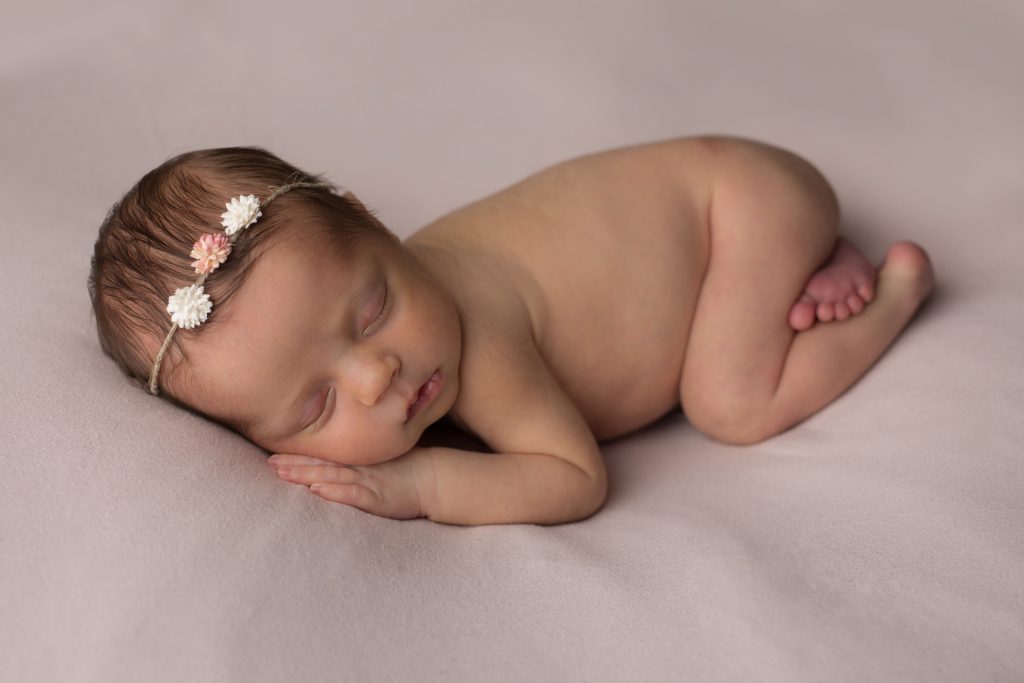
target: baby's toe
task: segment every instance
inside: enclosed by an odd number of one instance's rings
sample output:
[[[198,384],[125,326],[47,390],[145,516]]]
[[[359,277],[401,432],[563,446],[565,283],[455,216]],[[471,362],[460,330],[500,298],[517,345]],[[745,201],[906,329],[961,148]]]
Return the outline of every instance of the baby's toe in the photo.
[[[788,321],[791,327],[796,331],[802,331],[809,328],[814,324],[815,318],[815,302],[805,295],[799,301],[795,303],[791,309],[788,317]]]
[[[873,284],[865,281],[859,284],[857,288],[857,293],[864,303],[870,302],[873,298],[874,290]]]
[[[835,312],[833,304],[823,302],[818,304],[817,311],[817,315],[818,319],[824,322],[829,322],[833,320]]]
[[[844,302],[838,302],[834,304],[835,318],[837,321],[841,321],[845,320],[850,317],[850,310]]]
[[[859,314],[864,309],[865,305],[863,300],[855,294],[852,294],[846,299],[846,303],[853,315]]]

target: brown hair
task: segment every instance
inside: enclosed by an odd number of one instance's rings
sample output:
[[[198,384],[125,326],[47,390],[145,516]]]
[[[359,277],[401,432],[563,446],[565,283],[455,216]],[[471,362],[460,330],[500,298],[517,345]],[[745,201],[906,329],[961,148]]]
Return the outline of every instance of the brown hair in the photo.
[[[146,388],[157,351],[171,326],[166,300],[178,287],[190,285],[196,278],[189,252],[201,234],[220,231],[221,215],[229,199],[247,193],[264,199],[275,188],[298,180],[331,184],[323,175],[306,173],[260,147],[231,147],[191,151],[174,156],[143,176],[108,212],[101,225],[92,258],[88,286],[101,348],[134,383]],[[363,239],[377,237],[397,244],[401,241],[348,192],[344,197],[322,188],[297,188],[283,194],[262,210],[262,217],[234,244],[231,255],[203,284],[216,305],[208,320],[196,329],[178,329],[165,358],[166,378],[176,374],[177,368],[188,365],[188,355],[178,339],[192,339],[218,320],[216,313],[246,281],[250,263],[274,243],[290,234],[303,233],[303,239],[326,239],[331,247],[354,254]],[[183,387],[164,382],[160,393],[172,403],[195,413],[181,398]],[[194,392],[203,388],[186,375],[180,381],[190,383]],[[172,354],[185,360],[167,367]]]

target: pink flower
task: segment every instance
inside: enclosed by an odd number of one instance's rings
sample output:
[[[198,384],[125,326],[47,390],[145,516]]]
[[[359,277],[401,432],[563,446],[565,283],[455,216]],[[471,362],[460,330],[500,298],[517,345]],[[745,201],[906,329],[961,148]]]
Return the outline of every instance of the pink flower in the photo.
[[[195,242],[190,256],[197,259],[191,264],[197,274],[210,273],[225,261],[231,250],[231,246],[227,237],[222,233],[204,234]]]

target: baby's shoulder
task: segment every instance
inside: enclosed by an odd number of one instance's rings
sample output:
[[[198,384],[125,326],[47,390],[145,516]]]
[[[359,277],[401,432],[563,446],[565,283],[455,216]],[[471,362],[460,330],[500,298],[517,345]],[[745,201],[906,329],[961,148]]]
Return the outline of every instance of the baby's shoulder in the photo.
[[[465,338],[492,342],[501,338],[517,345],[531,339],[535,335],[540,293],[529,273],[520,267],[507,251],[491,248],[477,239],[467,236],[461,240],[456,230],[445,232],[440,231],[429,235],[415,235],[405,241],[405,247],[434,280],[444,287],[458,311]]]
[[[496,450],[513,450],[514,436],[506,433],[500,418],[508,415],[508,401],[533,404],[551,401],[550,393],[543,390],[552,380],[536,343],[535,324],[528,299],[523,293],[528,288],[519,282],[514,267],[499,254],[469,250],[465,242],[451,247],[441,242],[413,241],[405,243],[408,249],[438,283],[446,289],[458,311],[462,344],[459,371],[459,393],[448,417],[457,427],[482,439]]]

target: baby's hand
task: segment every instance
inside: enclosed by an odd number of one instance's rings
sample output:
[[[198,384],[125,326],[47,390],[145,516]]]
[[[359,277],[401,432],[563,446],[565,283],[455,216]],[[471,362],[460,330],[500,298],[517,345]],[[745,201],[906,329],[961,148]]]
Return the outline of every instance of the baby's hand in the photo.
[[[348,466],[303,455],[274,454],[267,463],[276,468],[279,476],[285,480],[310,486],[312,492],[327,500],[347,504],[376,515],[396,519],[409,519],[425,516],[423,493],[429,481],[429,460],[425,449],[414,448],[400,457],[374,465]]]

